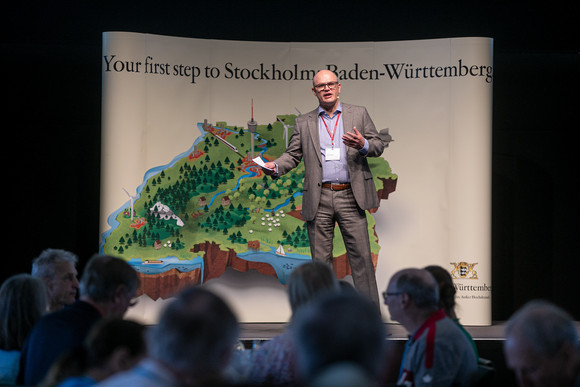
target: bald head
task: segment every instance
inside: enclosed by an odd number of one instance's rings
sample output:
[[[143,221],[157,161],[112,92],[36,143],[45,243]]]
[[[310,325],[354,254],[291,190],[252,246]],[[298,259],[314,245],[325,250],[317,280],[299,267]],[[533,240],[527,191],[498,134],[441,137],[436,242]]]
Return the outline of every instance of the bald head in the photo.
[[[338,82],[338,79],[335,73],[329,70],[322,70],[318,71],[313,79],[313,86],[315,86],[322,82],[320,81],[323,79],[329,79],[333,81]]]

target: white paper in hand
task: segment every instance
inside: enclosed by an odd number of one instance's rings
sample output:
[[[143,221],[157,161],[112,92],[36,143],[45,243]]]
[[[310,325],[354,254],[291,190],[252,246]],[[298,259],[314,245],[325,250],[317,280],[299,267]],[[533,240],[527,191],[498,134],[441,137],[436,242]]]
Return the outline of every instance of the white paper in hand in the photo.
[[[268,170],[273,171],[274,171],[274,169],[268,168],[266,167],[264,161],[260,158],[262,157],[258,156],[251,160],[261,167]]]

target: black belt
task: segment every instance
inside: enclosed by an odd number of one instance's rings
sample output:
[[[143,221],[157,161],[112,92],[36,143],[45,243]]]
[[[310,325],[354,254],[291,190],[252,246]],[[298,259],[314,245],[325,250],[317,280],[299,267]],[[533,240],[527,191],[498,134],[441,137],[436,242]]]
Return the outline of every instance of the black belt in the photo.
[[[328,189],[335,191],[339,191],[350,188],[352,184],[348,183],[337,184],[331,183],[322,183],[322,187]]]

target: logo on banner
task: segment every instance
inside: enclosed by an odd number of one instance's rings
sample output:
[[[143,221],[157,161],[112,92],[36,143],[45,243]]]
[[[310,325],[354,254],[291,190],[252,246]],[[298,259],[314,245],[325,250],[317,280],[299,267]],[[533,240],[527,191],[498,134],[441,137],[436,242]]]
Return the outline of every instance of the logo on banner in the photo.
[[[478,279],[477,271],[474,270],[474,268],[477,263],[468,263],[463,261],[458,263],[450,262],[454,267],[450,272],[452,279]]]

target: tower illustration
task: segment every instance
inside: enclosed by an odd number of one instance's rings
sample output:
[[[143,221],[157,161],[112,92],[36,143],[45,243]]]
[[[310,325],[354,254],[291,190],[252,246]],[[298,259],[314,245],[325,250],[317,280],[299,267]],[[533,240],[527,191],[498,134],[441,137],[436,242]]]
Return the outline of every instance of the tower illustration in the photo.
[[[250,156],[249,158],[250,160],[254,158],[254,138],[257,128],[258,123],[254,120],[253,113],[253,100],[252,98],[251,107],[251,120],[247,122],[248,128],[248,130],[252,133],[251,136],[251,143]]]

